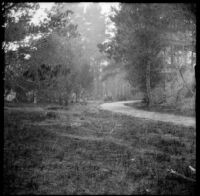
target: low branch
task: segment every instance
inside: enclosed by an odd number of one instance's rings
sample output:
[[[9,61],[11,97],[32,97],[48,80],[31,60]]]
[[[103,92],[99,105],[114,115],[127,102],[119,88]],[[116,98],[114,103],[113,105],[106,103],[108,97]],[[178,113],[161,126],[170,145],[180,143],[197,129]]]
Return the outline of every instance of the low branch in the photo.
[[[11,9],[17,5],[17,3],[14,3],[10,5],[5,6],[7,5],[4,5],[3,10],[3,12],[6,12]],[[8,4],[8,3],[7,2],[7,4]]]
[[[166,170],[171,174],[172,174],[172,176],[180,178],[187,181],[195,183],[197,181],[193,179],[185,176],[181,174],[180,174],[172,169],[168,169],[170,170]]]
[[[195,174],[196,174],[196,169],[191,166],[189,166],[190,171]]]

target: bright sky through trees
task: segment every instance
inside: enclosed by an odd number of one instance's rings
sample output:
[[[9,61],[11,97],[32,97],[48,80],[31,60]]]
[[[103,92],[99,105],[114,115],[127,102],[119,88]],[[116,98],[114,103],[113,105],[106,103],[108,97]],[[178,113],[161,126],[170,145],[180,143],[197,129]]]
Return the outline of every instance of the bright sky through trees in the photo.
[[[51,8],[54,4],[55,3],[38,3],[40,4],[40,8],[36,13],[33,19],[32,18],[32,22],[37,24],[39,21],[40,20],[44,19],[46,15],[44,11],[46,10],[44,9],[50,10]],[[111,10],[111,6],[116,7],[118,7],[118,3],[99,3],[102,9],[102,13],[107,15],[110,11]],[[86,10],[90,3],[86,2],[88,3],[79,3],[83,6],[84,6],[85,11]]]

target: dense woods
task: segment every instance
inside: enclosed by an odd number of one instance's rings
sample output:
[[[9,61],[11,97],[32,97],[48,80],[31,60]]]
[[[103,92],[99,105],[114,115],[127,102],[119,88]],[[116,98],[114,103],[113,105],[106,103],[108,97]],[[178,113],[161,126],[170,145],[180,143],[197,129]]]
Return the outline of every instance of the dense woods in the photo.
[[[109,15],[102,14],[100,5],[96,3],[91,3],[86,9],[79,4],[73,3],[56,3],[47,13],[47,17],[36,25],[31,22],[31,18],[39,7],[39,3],[8,3],[4,5],[5,33],[4,49],[5,53],[5,96],[13,90],[16,94],[16,100],[23,100],[59,102],[61,104],[67,104],[75,96],[77,101],[81,98],[102,99],[112,95],[116,101],[130,98],[130,91],[133,99],[139,93],[149,106],[156,104],[182,105],[186,102],[193,108],[195,97],[195,75],[196,53],[196,7],[192,4],[121,4],[117,7],[113,8]],[[108,80],[112,82],[119,80],[114,87],[110,88]],[[120,75],[126,73],[121,82]],[[112,94],[113,88],[116,88],[117,93]],[[119,91],[119,82],[123,86]],[[115,27],[110,29],[111,24]]]
[[[146,102],[150,105],[154,103],[166,102],[170,94],[178,99],[181,91],[183,97],[191,97],[195,96],[195,78],[194,73],[196,49],[195,48],[196,25],[195,16],[195,6],[188,4],[121,4],[120,9],[114,9],[115,15],[110,17],[116,27],[116,36],[112,39],[100,45],[99,46],[100,50],[106,53],[111,60],[110,64],[106,70],[107,74],[110,74],[110,70],[116,69],[125,69],[127,72],[127,79],[134,89],[144,93]],[[173,83],[171,86],[172,93],[168,92],[169,91],[166,87],[169,83]],[[193,80],[194,81],[189,81],[187,77],[188,73]],[[176,87],[173,86],[175,79],[177,82]],[[157,89],[157,93],[152,91]],[[115,63],[111,62],[113,58]],[[153,96],[154,92],[157,96]],[[155,100],[159,95],[161,96]]]
[[[47,17],[37,25],[30,23],[31,21],[30,10],[37,9],[37,4],[33,3],[28,3],[22,4],[16,3],[10,3],[5,10],[5,40],[4,44],[5,56],[5,96],[9,93],[11,89],[16,92],[16,101],[27,101],[26,93],[31,95],[35,102],[42,101],[49,101],[67,104],[70,99],[70,96],[74,93],[77,101],[81,94],[86,94],[91,89],[93,81],[93,73],[95,69],[91,65],[91,59],[92,55],[88,54],[89,51],[93,52],[94,46],[98,52],[97,47],[89,42],[89,49],[84,49],[85,42],[80,41],[85,37],[77,29],[77,24],[79,21],[74,20],[72,16],[75,13],[67,7],[66,4],[55,4],[53,8],[47,13]],[[87,26],[82,30],[85,31]],[[24,9],[24,13],[20,11]],[[18,16],[16,21],[16,17],[14,15]]]

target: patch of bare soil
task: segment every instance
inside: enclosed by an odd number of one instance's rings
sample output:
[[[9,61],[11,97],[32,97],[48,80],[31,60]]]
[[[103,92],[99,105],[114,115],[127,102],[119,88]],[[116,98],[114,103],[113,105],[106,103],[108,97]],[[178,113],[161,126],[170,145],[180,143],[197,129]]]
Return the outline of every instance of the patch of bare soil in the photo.
[[[150,107],[148,107],[145,103],[141,103],[142,102],[138,103],[128,103],[124,105],[130,106],[137,109],[141,110],[150,111],[161,113],[165,113],[177,115],[192,117],[195,117],[195,112],[194,108],[192,111],[192,109],[185,111],[180,110],[180,109],[173,106],[159,105],[154,105]]]
[[[148,111],[140,109],[138,109],[134,107],[127,106],[124,104],[137,104],[141,101],[136,100],[138,101],[127,101],[119,102],[105,103],[101,105],[101,108],[115,113],[119,113],[143,119],[158,121],[165,122],[173,123],[173,124],[177,125],[191,127],[189,126],[195,127],[196,123],[196,121],[194,117],[189,117],[171,114],[165,113],[161,113],[153,111]]]

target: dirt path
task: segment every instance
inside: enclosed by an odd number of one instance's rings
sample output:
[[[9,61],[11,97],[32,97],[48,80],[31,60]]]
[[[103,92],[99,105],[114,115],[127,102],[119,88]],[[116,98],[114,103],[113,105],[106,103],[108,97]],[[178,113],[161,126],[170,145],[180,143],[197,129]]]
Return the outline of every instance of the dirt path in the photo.
[[[158,121],[166,122],[170,122],[177,125],[190,126],[195,127],[196,122],[195,119],[196,118],[190,117],[181,116],[170,114],[160,113],[156,112],[152,112],[141,110],[136,109],[132,107],[126,106],[123,104],[128,103],[140,102],[140,100],[136,100],[134,101],[127,101],[117,102],[107,103],[101,104],[100,108],[104,110],[113,111],[111,112],[119,113],[123,114],[140,118],[148,119]]]

